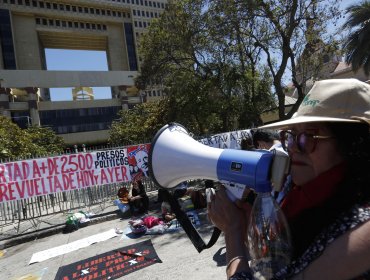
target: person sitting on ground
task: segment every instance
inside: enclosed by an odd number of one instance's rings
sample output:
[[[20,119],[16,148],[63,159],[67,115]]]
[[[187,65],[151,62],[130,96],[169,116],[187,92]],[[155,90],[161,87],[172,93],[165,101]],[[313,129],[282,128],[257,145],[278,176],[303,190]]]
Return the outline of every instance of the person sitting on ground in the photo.
[[[118,190],[117,195],[120,201],[121,202],[127,204],[129,201],[129,197],[130,193],[129,189],[125,186],[124,185]]]
[[[168,191],[164,190],[162,194],[163,202],[162,200],[161,209],[161,214],[163,221],[167,223],[175,219],[176,217],[175,213],[173,212],[169,202],[169,195]]]
[[[134,215],[135,213],[135,209],[137,209],[138,214],[143,214],[148,212],[149,206],[149,199],[146,193],[145,187],[140,179],[136,181],[133,181],[132,186],[131,195],[129,198],[129,202],[131,214]]]
[[[333,79],[329,80],[317,81],[305,98],[295,114],[291,119],[264,126],[262,128],[282,129],[281,142],[289,154],[291,162],[291,176],[294,186],[281,203],[281,207],[287,218],[291,231],[293,250],[292,261],[273,275],[273,279],[370,279],[370,132],[370,85],[354,79]],[[228,264],[226,270],[228,279],[253,279],[258,272],[249,267],[249,258],[245,250],[245,234],[250,215],[228,199],[225,190],[221,188],[208,205],[209,218],[218,228],[224,232]]]

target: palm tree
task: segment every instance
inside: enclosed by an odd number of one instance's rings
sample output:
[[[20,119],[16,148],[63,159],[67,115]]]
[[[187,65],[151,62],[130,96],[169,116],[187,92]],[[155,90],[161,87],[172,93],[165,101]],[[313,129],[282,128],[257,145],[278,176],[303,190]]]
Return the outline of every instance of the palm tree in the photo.
[[[346,9],[346,13],[350,15],[344,25],[344,28],[348,28],[352,30],[344,44],[344,49],[346,53],[345,60],[348,64],[352,64],[352,69],[355,71],[359,70],[362,66],[367,76],[370,72],[370,1],[366,0],[359,4],[350,6]]]

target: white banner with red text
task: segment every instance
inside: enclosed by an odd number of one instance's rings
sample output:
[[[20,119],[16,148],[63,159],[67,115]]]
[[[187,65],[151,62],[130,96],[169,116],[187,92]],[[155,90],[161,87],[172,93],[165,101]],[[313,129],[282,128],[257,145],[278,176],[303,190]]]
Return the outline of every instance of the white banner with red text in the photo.
[[[148,172],[148,155],[151,144],[140,145],[101,151],[89,152],[70,154],[46,158],[41,158],[5,163],[0,164],[0,203],[5,202],[62,192],[86,188],[98,185],[104,185],[123,182],[127,182],[145,177],[149,177]]]

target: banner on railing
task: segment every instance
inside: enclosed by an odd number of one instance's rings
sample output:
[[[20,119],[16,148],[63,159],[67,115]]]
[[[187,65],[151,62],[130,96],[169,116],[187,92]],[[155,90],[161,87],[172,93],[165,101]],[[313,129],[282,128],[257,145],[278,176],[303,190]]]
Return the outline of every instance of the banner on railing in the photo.
[[[148,170],[148,155],[151,144],[143,144],[124,148],[119,148],[108,150],[70,154],[46,158],[41,158],[5,163],[0,164],[0,203],[11,201],[79,189],[87,188],[97,185],[103,185],[137,180],[143,177],[149,177]],[[223,148],[240,149],[240,144],[242,139],[251,137],[249,129],[213,135],[209,137],[198,140],[201,144],[217,148]]]
[[[120,148],[101,151],[70,154],[46,158],[42,158],[18,161],[0,164],[0,202],[4,202],[67,191],[86,188],[97,185],[103,185],[115,183],[126,182],[139,179],[142,177],[148,177],[148,155],[151,144],[143,144],[126,148]]]
[[[213,135],[209,137],[198,140],[202,144],[216,148],[229,149],[240,149],[240,145],[242,140],[247,138],[251,139],[251,134],[250,129],[245,129],[247,130],[241,130],[229,132]]]

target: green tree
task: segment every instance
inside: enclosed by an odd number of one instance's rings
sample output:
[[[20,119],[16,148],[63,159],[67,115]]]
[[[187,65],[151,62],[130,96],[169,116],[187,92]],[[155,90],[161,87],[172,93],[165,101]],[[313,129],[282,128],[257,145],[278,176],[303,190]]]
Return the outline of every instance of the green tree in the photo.
[[[304,89],[308,80],[316,77],[310,70],[308,76],[296,65],[298,58],[301,64],[312,65],[312,58],[318,55],[320,45],[316,42],[324,42],[324,45],[330,45],[334,38],[327,36],[327,28],[329,21],[335,22],[340,15],[338,7],[338,1],[326,0],[311,0],[307,1],[293,0],[294,1],[283,0],[271,1],[267,0],[243,1],[240,11],[246,13],[246,19],[249,28],[245,30],[245,36],[251,36],[254,45],[263,51],[261,62],[264,60],[272,77],[275,93],[278,99],[279,117],[281,119],[290,118],[298,108],[304,97]],[[291,80],[298,94],[298,99],[296,103],[286,115],[285,110],[285,98],[284,89]]]
[[[144,35],[141,44],[140,54],[144,62],[141,68],[141,74],[137,81],[138,87],[143,89],[151,83],[161,84],[165,87],[168,101],[168,116],[171,121],[181,122],[197,134],[208,133],[213,133],[247,127],[260,123],[259,114],[272,104],[272,97],[270,93],[270,80],[266,72],[261,73],[256,66],[257,53],[253,51],[254,47],[247,49],[246,44],[242,45],[234,42],[234,27],[239,21],[235,18],[232,27],[221,29],[219,24],[221,20],[217,12],[212,12],[209,1],[195,0],[197,1],[183,0],[171,3],[168,10],[156,21],[152,23],[148,33]]]
[[[9,119],[3,116],[0,116],[0,159],[4,160],[7,159],[23,159],[35,156],[49,155],[55,153],[63,152],[64,142],[59,136],[56,136],[54,132],[47,128],[43,128],[31,127],[27,129],[21,129]]]
[[[32,126],[23,131],[26,133],[30,140],[37,148],[35,152],[36,155],[46,155],[58,154],[62,153],[65,146],[64,139],[60,136],[56,135],[54,131],[51,128],[47,127]]]
[[[370,1],[363,1],[362,3],[355,5],[349,6],[346,11],[349,16],[347,20],[344,25],[345,28],[351,29],[351,32],[346,40],[344,44],[344,49],[346,53],[345,57],[345,61],[349,64],[351,64],[354,71],[358,71],[362,66],[367,76],[370,74]]]
[[[150,142],[155,133],[166,123],[167,117],[167,112],[165,108],[166,99],[162,101],[160,101],[138,104],[133,109],[127,110],[121,110],[119,113],[119,119],[113,122],[110,129],[108,142],[112,145],[129,145]]]

